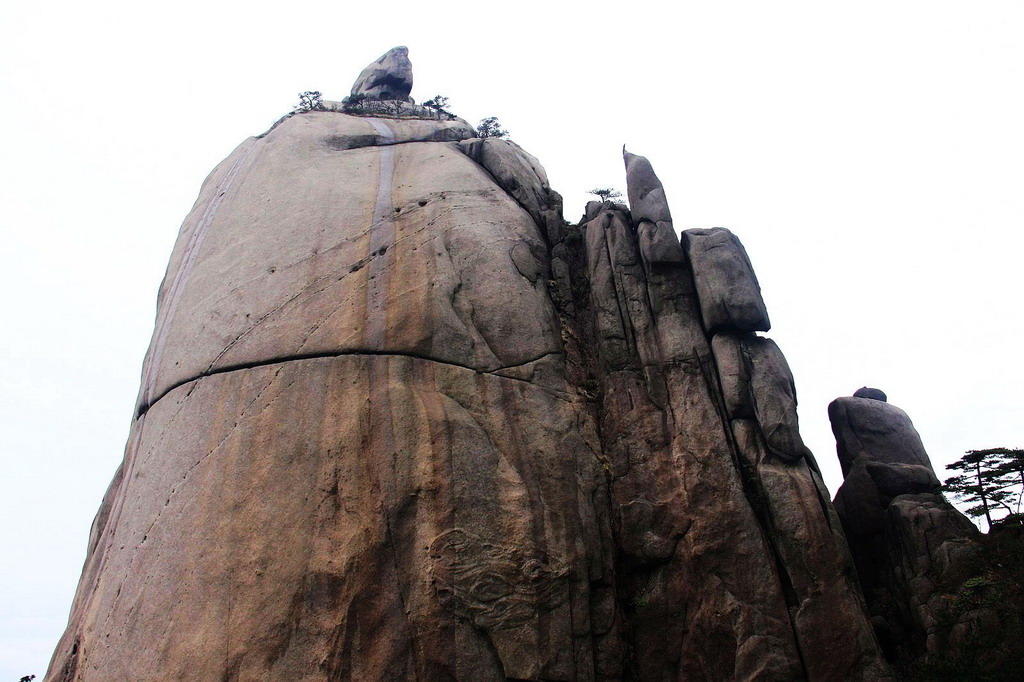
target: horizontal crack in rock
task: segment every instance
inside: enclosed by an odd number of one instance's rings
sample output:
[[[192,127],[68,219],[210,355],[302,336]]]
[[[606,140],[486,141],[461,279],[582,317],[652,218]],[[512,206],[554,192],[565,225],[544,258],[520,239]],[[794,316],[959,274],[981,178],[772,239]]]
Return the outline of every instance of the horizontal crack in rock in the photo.
[[[306,353],[236,364],[210,369],[196,376],[176,382],[165,389],[158,396],[148,403],[140,406],[136,418],[141,417],[154,405],[172,391],[179,387],[206,377],[238,371],[295,361],[353,356],[385,356],[404,357],[451,366],[481,374],[488,374],[500,378],[534,385],[544,390],[549,390],[528,380],[496,373],[524,366],[553,355],[561,355],[561,352],[551,351],[522,362],[488,369],[483,369],[414,353],[365,349],[353,349],[328,352]]]

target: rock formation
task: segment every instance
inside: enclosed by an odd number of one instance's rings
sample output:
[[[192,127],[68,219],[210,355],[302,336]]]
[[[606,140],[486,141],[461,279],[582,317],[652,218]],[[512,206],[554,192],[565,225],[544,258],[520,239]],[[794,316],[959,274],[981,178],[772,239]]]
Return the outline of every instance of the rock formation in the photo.
[[[963,608],[957,589],[978,570],[976,558],[982,550],[980,533],[970,521],[946,501],[920,437],[906,413],[887,402],[882,390],[864,387],[851,397],[834,400],[828,410],[845,479],[835,498],[835,506],[847,535],[876,631],[889,659],[903,664],[960,656],[969,636],[986,629],[990,640],[999,621],[993,608]]]
[[[408,49],[402,45],[391,49],[363,70],[353,85],[350,96],[362,96],[369,100],[413,102],[410,96],[413,84],[412,66],[408,56]]]
[[[478,138],[466,122],[354,115],[324,109],[288,116],[266,134],[245,141],[210,174],[182,228],[159,294],[157,319],[126,453],[94,522],[81,583],[48,680],[204,679],[401,680],[878,680],[888,676],[865,612],[841,525],[797,427],[793,378],[777,345],[756,333],[769,327],[759,288],[741,243],[726,230],[690,230],[677,240],[663,189],[646,158],[625,153],[630,208],[591,201],[580,225],[567,225],[541,165],[511,141]],[[406,98],[404,66],[386,56],[365,71],[353,91]]]

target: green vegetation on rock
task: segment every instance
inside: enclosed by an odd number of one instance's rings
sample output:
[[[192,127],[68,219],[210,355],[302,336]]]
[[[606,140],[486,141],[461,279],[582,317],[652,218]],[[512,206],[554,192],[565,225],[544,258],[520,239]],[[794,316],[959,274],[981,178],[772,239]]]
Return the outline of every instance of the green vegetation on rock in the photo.
[[[976,518],[984,517],[990,529],[1000,518],[993,519],[993,513],[1005,512],[1005,516],[1001,517],[1004,521],[1020,523],[1020,508],[1024,483],[1024,449],[992,448],[968,451],[957,461],[947,466],[949,470],[961,472],[945,480],[944,489],[960,502],[971,505],[964,513]]]

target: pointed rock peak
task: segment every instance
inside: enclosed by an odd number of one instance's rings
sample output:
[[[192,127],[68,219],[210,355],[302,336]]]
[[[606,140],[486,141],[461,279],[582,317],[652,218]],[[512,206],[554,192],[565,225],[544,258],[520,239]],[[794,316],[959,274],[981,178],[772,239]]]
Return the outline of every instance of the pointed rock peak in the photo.
[[[413,83],[412,66],[408,56],[408,47],[398,46],[390,50],[368,66],[362,71],[352,87],[351,96],[362,95],[369,100],[394,100],[412,102],[410,95]]]
[[[663,186],[646,157],[629,153],[623,145],[623,155],[626,171],[627,193],[631,211],[636,222],[647,220],[654,223],[661,221],[669,222],[672,220]]]

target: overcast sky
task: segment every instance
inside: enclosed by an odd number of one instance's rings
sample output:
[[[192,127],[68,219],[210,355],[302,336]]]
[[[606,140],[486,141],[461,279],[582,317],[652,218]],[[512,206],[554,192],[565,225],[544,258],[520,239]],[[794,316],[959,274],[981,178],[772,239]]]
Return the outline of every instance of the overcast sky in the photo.
[[[362,3],[79,2],[7,0],[0,25],[0,188],[0,289],[4,297],[0,393],[0,681],[43,672],[68,616],[93,514],[123,453],[143,357],[153,327],[156,292],[178,229],[207,173],[246,136],[258,134],[291,108],[300,90],[319,89],[328,100],[344,97],[361,68],[394,45],[407,44],[415,73],[414,98],[445,94],[455,112],[471,122],[496,114],[517,142],[541,160],[575,223],[594,185],[624,187],[621,146],[648,157],[665,184],[677,228],[727,226],[742,239],[759,276],[777,340],[796,375],[803,435],[822,465],[833,493],[841,481],[826,413],[827,402],[865,385],[880,387],[913,418],[939,472],[968,449],[1023,446],[1020,263],[1024,222],[1024,5],[1019,0],[975,2],[677,2],[667,11],[650,2]]]

